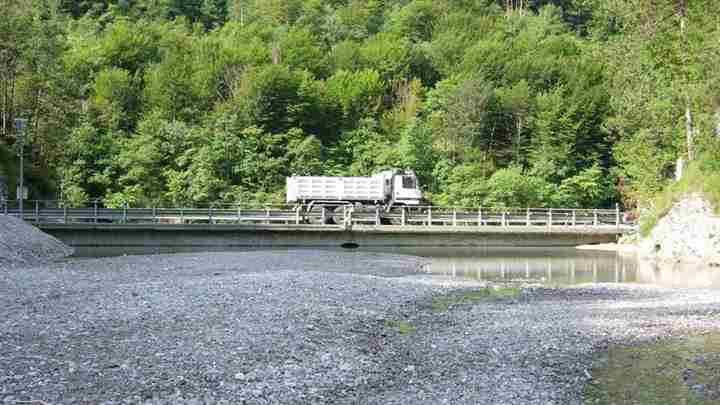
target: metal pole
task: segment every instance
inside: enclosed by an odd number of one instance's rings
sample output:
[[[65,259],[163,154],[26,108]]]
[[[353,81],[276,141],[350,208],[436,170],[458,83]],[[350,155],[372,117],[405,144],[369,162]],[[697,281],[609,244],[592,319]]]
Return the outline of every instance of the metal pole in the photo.
[[[479,208],[478,211],[478,226],[482,226],[482,208]]]
[[[527,208],[526,217],[526,226],[530,226],[531,224],[531,215],[530,208]]]
[[[20,201],[19,210],[21,219],[24,220],[24,169],[23,171],[24,165],[24,138],[22,135],[20,138],[20,161],[19,166],[20,164],[19,171],[20,177],[19,181],[20,195]]]
[[[401,220],[401,225],[404,226],[406,225],[406,208],[404,207],[402,207]]]
[[[19,152],[20,156],[19,163],[19,191],[17,196],[19,201],[19,210],[20,218],[24,220],[24,206],[23,208],[24,197],[24,131],[27,121],[24,119],[15,119],[15,125],[17,133],[20,151]]]
[[[552,209],[551,207],[548,211],[548,227],[552,227],[553,226]]]
[[[98,203],[96,199],[94,202],[94,213],[93,222],[96,223],[98,222]]]
[[[453,226],[457,226],[457,212],[456,208],[453,208]]]
[[[572,211],[572,226],[575,226],[576,224],[576,211],[574,208]]]
[[[620,216],[619,205],[620,204],[616,203],[615,211],[616,217],[616,227],[618,227],[619,229],[620,223]]]
[[[432,207],[428,207],[428,216],[427,221],[428,219],[428,224],[426,225],[431,226],[432,224]]]
[[[35,203],[35,220],[36,224],[39,224],[40,220],[39,211],[39,200],[36,200]]]

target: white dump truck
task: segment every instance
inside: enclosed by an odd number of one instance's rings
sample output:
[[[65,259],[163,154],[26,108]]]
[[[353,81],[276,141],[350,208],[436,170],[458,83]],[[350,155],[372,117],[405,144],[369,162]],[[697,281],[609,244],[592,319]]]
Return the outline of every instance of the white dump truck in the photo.
[[[370,177],[340,177],[318,176],[294,176],[286,178],[286,201],[291,204],[299,204],[308,205],[310,210],[316,205],[329,206],[351,205],[373,206],[380,205],[387,210],[394,206],[418,206],[424,203],[416,174],[410,170],[393,169],[380,172]]]

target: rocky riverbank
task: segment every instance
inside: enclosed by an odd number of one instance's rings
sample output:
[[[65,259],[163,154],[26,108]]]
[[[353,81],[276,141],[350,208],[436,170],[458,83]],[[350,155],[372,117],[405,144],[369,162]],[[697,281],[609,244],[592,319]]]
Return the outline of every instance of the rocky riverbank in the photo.
[[[720,328],[720,305],[716,290],[591,285],[567,289],[478,286],[471,289],[436,283],[433,277],[417,271],[425,260],[408,256],[343,252],[292,251],[130,257],[70,261],[0,273],[0,403],[40,400],[50,403],[229,403],[272,404],[278,403],[457,404],[581,404],[584,385],[591,377],[593,353],[615,342],[633,342]]]
[[[720,217],[715,214],[711,205],[700,194],[693,194],[676,203],[664,217],[660,219],[647,238],[641,241],[639,245],[639,251],[641,256],[648,259],[697,263],[720,264]]]
[[[0,215],[0,269],[12,267],[46,263],[71,255],[73,250],[55,238],[22,221],[15,217]]]

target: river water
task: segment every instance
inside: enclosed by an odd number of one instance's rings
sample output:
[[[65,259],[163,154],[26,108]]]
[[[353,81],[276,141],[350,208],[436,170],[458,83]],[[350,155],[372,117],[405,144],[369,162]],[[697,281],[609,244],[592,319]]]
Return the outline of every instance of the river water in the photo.
[[[659,285],[671,287],[720,287],[720,269],[700,266],[660,265],[656,263],[640,261],[634,256],[622,255],[614,252],[578,250],[573,248],[463,248],[441,247],[383,247],[346,250],[362,256],[365,252],[381,252],[419,256],[429,259],[423,271],[451,279],[502,282],[529,282],[555,286],[573,285],[587,283],[635,283]],[[145,248],[141,247],[113,248],[77,248],[75,257],[105,257],[126,255],[180,253],[206,251],[214,249],[192,247]],[[243,251],[252,250],[246,248],[230,250]],[[289,249],[271,249],[275,251],[289,251]],[[227,247],[215,250],[228,251]]]

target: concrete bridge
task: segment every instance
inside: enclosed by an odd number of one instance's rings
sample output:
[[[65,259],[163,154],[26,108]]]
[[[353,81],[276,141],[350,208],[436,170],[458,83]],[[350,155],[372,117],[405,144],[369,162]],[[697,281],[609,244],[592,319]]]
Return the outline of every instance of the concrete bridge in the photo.
[[[379,207],[361,209],[349,206],[331,207],[304,207],[270,206],[256,207],[217,205],[198,208],[106,208],[97,203],[76,207],[50,202],[38,201],[25,205],[23,218],[74,247],[128,247],[132,246],[153,247],[260,247],[355,246],[574,246],[584,244],[614,242],[622,234],[634,231],[634,226],[623,221],[623,215],[619,210],[583,209],[509,209],[428,207],[406,208],[398,207],[386,212]],[[6,203],[0,214],[20,216],[19,208]]]

